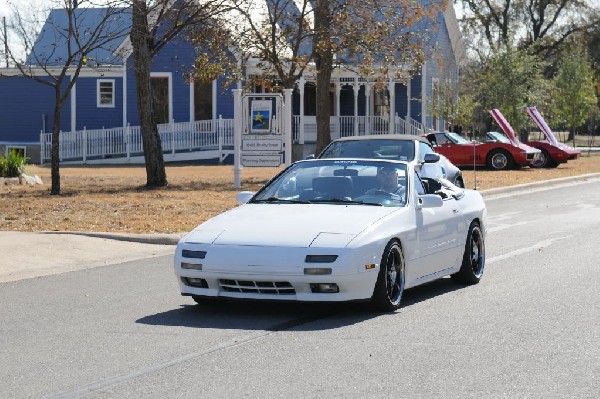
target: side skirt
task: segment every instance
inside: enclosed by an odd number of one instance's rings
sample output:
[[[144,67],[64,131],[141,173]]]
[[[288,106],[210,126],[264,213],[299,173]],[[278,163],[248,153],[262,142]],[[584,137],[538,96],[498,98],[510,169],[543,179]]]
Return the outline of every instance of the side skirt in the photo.
[[[405,284],[405,289],[406,289],[427,283],[432,281],[443,277],[449,275],[456,273],[461,268],[460,267],[456,268],[447,268],[431,274],[424,276],[418,278]]]

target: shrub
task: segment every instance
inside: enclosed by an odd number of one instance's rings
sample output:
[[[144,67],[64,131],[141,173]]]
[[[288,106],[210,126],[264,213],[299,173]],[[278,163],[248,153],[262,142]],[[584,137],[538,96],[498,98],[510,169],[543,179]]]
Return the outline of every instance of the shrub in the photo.
[[[27,157],[23,156],[19,151],[12,150],[5,155],[0,155],[0,176],[5,177],[16,177],[25,172],[26,167]]]

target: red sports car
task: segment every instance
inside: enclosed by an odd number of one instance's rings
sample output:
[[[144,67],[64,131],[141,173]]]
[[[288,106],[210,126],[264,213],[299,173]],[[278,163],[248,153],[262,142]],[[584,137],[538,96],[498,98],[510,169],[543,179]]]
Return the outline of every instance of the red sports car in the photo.
[[[468,166],[487,167],[493,170],[505,170],[510,169],[517,165],[523,166],[528,165],[535,160],[541,150],[539,150],[521,143],[515,138],[507,143],[501,142],[485,142],[485,143],[469,141],[456,133],[446,132],[435,132],[426,135],[427,138],[434,147],[435,151],[447,157],[453,164],[464,167]]]
[[[552,168],[557,167],[560,163],[565,163],[569,160],[578,158],[580,151],[558,141],[553,133],[539,112],[535,107],[526,107],[527,112],[531,118],[536,124],[540,130],[545,136],[547,140],[539,141],[528,141],[527,144],[533,147],[540,149],[541,153],[537,160],[532,163],[532,166],[543,168],[541,167]]]

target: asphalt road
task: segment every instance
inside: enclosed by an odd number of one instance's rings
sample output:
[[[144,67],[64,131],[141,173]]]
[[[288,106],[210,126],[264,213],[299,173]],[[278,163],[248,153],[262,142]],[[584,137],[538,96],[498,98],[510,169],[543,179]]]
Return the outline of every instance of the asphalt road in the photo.
[[[510,194],[487,198],[489,222],[486,272],[479,286],[458,287],[447,278],[406,292],[402,309],[394,314],[374,314],[365,305],[299,305],[240,303],[202,307],[179,295],[170,255],[0,284],[0,398],[51,398],[100,397],[104,398],[299,397],[389,397],[596,398],[600,396],[600,179],[595,181],[518,195]]]

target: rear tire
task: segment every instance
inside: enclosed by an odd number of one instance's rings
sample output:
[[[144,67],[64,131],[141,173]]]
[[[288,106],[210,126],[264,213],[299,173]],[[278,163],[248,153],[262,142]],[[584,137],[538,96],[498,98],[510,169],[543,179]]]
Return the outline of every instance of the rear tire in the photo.
[[[371,301],[374,306],[379,310],[389,312],[393,312],[399,308],[404,289],[405,279],[405,264],[402,250],[398,242],[394,240],[389,242],[384,251],[377,280]]]
[[[510,154],[506,151],[502,149],[494,149],[488,154],[487,158],[486,163],[489,169],[494,170],[508,170],[512,168],[514,163],[514,160]]]
[[[485,246],[483,233],[478,222],[473,221],[469,228],[461,267],[459,271],[451,276],[454,281],[458,283],[471,285],[479,283],[480,280],[483,274],[485,263]]]

